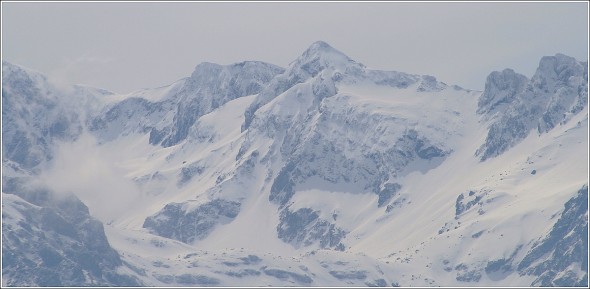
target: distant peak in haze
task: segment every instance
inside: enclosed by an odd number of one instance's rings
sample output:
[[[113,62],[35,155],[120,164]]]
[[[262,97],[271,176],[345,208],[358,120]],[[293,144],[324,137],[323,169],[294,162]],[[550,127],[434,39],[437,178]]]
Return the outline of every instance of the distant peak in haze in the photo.
[[[212,82],[210,81],[216,82],[216,80],[221,74],[230,76],[235,75],[266,75],[269,73],[268,77],[281,73],[285,70],[278,66],[269,63],[258,61],[242,61],[244,62],[235,63],[227,65],[223,65],[209,62],[202,62],[196,66],[191,76],[191,79],[201,79],[199,82],[207,81]]]
[[[276,65],[260,61],[244,61],[236,63],[225,65],[209,62],[205,61],[200,63],[195,67],[194,72],[205,71],[215,70],[230,69],[253,69],[257,68],[266,67],[277,70],[282,70],[284,69]]]

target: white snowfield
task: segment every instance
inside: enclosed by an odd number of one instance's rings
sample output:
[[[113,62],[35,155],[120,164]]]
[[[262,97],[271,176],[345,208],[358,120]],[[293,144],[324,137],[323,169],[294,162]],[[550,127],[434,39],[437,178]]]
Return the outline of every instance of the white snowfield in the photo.
[[[534,125],[497,155],[484,160],[476,153],[489,138],[489,129],[512,104],[501,105],[501,99],[519,98],[505,91],[495,92],[500,106],[485,114],[479,107],[482,93],[438,82],[433,77],[372,70],[352,60],[323,42],[316,42],[284,71],[273,67],[272,78],[232,78],[235,72],[224,72],[227,82],[206,91],[229,95],[252,83],[265,83],[254,94],[223,98],[227,102],[209,106],[213,96],[196,103],[211,110],[191,122],[182,122],[187,78],[166,87],[123,95],[89,92],[85,96],[103,107],[85,112],[84,128],[75,140],[59,141],[52,159],[43,164],[37,179],[56,191],[72,191],[89,209],[92,216],[102,221],[109,244],[119,253],[123,264],[117,272],[132,276],[145,286],[532,286],[565,280],[587,283],[587,264],[572,262],[549,275],[523,273],[528,269],[558,257],[554,248],[525,267],[523,259],[548,236],[564,212],[564,205],[588,184],[588,101],[575,111],[576,99],[587,98],[587,87],[577,79],[563,85],[586,90],[566,97],[565,109],[571,111],[563,121],[542,133]],[[172,146],[152,141],[154,133],[180,124],[187,125],[187,136]],[[17,226],[22,217],[11,206],[25,200],[3,191],[3,222]],[[3,176],[19,176],[19,164],[3,154]],[[116,106],[134,97],[145,102],[130,102],[115,116]],[[587,260],[587,206],[580,222],[586,229],[585,246]],[[103,119],[105,126],[89,126],[93,119]],[[247,65],[224,68],[228,71],[247,69]],[[3,286],[11,277],[3,267]],[[257,75],[267,68],[257,65]],[[587,62],[584,77],[587,84]]]

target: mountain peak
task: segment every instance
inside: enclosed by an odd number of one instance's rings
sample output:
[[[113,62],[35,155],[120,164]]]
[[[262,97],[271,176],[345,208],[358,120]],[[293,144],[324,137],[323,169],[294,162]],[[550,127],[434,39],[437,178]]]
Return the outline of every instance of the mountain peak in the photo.
[[[192,74],[194,78],[194,76],[200,74],[210,74],[214,72],[219,71],[221,70],[223,66],[219,64],[208,62],[200,62],[195,68]]]
[[[490,112],[503,104],[508,104],[512,102],[516,96],[524,90],[529,80],[526,76],[515,72],[513,69],[507,68],[501,71],[495,71],[489,74],[486,80],[485,88],[479,99],[477,112],[481,114]]]
[[[311,44],[307,50],[308,51],[324,51],[335,50],[334,48],[327,43],[323,41],[319,40],[321,41],[317,41]]]
[[[197,65],[193,71],[193,75],[198,74],[202,74],[219,73],[223,70],[246,70],[267,69],[275,71],[280,71],[285,70],[278,66],[268,63],[260,61],[242,61],[242,62],[225,65],[209,62],[202,62]]]
[[[2,62],[2,66],[3,80],[10,75],[17,75],[20,77],[24,77],[25,75],[29,77],[32,77],[45,80],[46,76],[37,71],[24,67],[20,65],[14,64],[4,60]]]
[[[537,79],[537,81],[542,82],[544,81],[541,79],[550,79],[553,81],[559,81],[565,84],[571,76],[580,76],[584,74],[584,66],[581,64],[574,58],[563,54],[558,53],[553,56],[546,56],[542,57],[539,63],[539,66],[533,78]]]
[[[236,77],[239,75],[246,78],[252,78],[263,77],[264,79],[273,77],[277,74],[282,73],[284,69],[275,65],[258,61],[242,61],[244,62],[235,63],[227,65],[223,65],[209,62],[202,62],[197,65],[191,75],[190,79],[202,84],[205,83],[220,83],[221,79]]]
[[[330,55],[343,57],[349,59],[346,55],[331,46],[327,43],[323,41],[316,41],[309,46],[303,53],[300,57],[301,58],[325,57]]]
[[[363,66],[360,64],[355,62],[346,55],[323,41],[316,41],[307,48],[300,57],[297,58],[292,64],[292,69],[302,70],[313,76],[317,75],[321,71],[327,68],[342,70],[346,70],[346,67],[351,65],[358,66]]]

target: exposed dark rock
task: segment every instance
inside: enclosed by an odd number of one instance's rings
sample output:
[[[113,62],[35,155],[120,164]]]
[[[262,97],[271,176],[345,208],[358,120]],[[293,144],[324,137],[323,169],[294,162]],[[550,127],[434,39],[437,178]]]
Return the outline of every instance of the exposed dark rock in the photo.
[[[267,275],[272,276],[278,279],[283,280],[287,280],[291,279],[297,283],[307,285],[311,284],[314,280],[312,278],[305,274],[300,274],[292,272],[279,269],[264,269],[263,272]]]
[[[315,243],[319,243],[320,248],[334,248],[338,250],[343,250],[344,246],[340,241],[345,237],[346,232],[327,221],[320,218],[317,212],[315,212],[308,208],[302,208],[292,213],[287,207],[281,213],[279,225],[277,227],[277,234],[280,239],[297,247],[302,246],[309,246]]]
[[[233,220],[239,212],[240,208],[240,203],[232,201],[228,201],[220,199],[216,199],[207,203],[201,205],[192,210],[188,210],[184,209],[184,203],[171,203],[166,205],[161,211],[154,215],[147,218],[144,222],[143,227],[149,229],[152,233],[160,236],[177,240],[186,243],[190,243],[196,240],[200,240],[208,236],[213,229],[219,224]]]
[[[378,207],[381,207],[389,202],[393,197],[399,190],[402,186],[396,183],[388,183],[386,184],[385,184],[383,189],[378,193],[379,197],[378,202]]]
[[[333,276],[338,279],[344,280],[345,279],[359,280],[363,280],[367,278],[366,271],[329,271],[329,273]]]
[[[11,194],[2,193],[3,202],[2,215],[3,219],[2,234],[2,269],[3,277],[9,286],[135,286],[142,284],[133,277],[117,273],[116,268],[123,265],[118,253],[109,246],[102,223],[91,217],[87,207],[73,195],[57,196],[52,192],[41,188],[28,190],[21,188],[15,191],[5,190]]]
[[[547,236],[530,250],[518,265],[517,269],[521,275],[534,275],[539,277],[530,286],[579,286],[586,287],[588,282],[588,272],[587,272],[588,260],[588,186],[586,185],[579,190],[575,196],[565,203],[563,212]],[[569,269],[572,265],[578,267],[576,270]]]

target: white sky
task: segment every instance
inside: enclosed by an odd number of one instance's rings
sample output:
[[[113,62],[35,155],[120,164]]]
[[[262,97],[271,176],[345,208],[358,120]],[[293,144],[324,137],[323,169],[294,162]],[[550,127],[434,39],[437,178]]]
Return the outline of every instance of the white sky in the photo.
[[[122,93],[144,88],[166,85],[190,75],[196,65],[204,61],[226,64],[248,60],[259,60],[285,67],[296,58],[314,41],[323,40],[355,60],[371,68],[432,75],[449,84],[456,84],[466,88],[482,90],[488,73],[509,67],[530,77],[534,72],[542,56],[562,53],[584,61],[588,59],[588,6],[587,2],[485,3],[398,3],[345,3],[253,3],[170,3],[154,2],[132,3],[32,3],[2,2],[2,59],[46,74],[57,81],[84,84]]]

